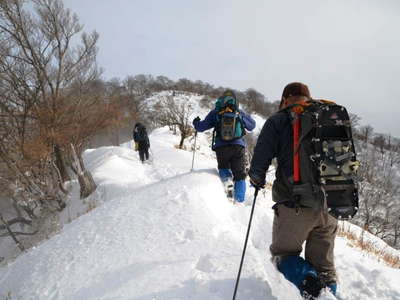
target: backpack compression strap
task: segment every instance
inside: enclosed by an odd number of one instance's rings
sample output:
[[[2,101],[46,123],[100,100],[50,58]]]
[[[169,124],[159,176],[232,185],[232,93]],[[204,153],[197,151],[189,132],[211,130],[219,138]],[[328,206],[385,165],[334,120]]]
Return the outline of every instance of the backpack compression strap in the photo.
[[[294,120],[293,123],[293,179],[295,184],[300,183],[301,179],[300,174],[300,156],[299,151],[300,144],[302,140],[308,133],[303,134],[300,137],[301,127],[301,121],[300,116],[305,110],[308,107],[315,103],[331,104],[335,104],[334,102],[327,100],[315,100],[312,99],[308,100],[303,100],[290,105],[284,109],[289,110],[293,113],[292,116]]]
[[[296,115],[296,117],[293,123],[293,172],[293,179],[295,184],[300,182],[300,157],[298,149],[299,149],[299,141],[301,125],[301,121],[298,115]]]

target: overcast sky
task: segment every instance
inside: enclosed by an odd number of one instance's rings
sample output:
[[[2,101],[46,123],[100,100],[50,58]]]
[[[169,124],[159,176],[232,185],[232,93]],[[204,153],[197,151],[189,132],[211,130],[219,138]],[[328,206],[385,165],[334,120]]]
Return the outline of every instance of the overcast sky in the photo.
[[[105,79],[139,74],[164,75],[174,80],[181,78],[206,81],[216,86],[224,86],[242,90],[252,87],[260,91],[271,101],[279,99],[285,84],[294,81],[302,81],[308,85],[314,98],[324,98],[334,100],[362,118],[362,124],[371,124],[377,132],[388,133],[400,137],[400,0],[246,0],[86,0],[64,0],[65,5],[78,15],[86,31],[96,30],[100,33],[98,62],[105,70],[104,75]]]

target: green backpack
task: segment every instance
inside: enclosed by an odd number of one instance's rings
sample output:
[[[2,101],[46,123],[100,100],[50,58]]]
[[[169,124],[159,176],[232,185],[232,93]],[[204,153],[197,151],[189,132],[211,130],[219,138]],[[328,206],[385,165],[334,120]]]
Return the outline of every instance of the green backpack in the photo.
[[[237,100],[233,94],[231,95],[225,93],[222,97],[218,98],[215,105],[215,109],[217,112],[217,123],[214,130],[213,137],[213,146],[216,139],[221,140],[225,142],[229,142],[240,138],[246,134],[240,115],[239,108],[239,104]]]

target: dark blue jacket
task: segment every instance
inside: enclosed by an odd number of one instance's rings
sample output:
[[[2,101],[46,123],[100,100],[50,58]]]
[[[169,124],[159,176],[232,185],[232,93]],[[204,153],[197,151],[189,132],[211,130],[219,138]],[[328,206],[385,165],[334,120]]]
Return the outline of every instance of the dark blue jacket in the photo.
[[[135,142],[139,143],[140,148],[145,147],[150,147],[150,144],[146,129],[143,124],[137,123],[139,124],[136,124],[133,130],[133,138]]]
[[[265,182],[266,172],[267,172],[273,158],[277,158],[278,167],[277,168],[277,179],[281,178],[281,176],[285,176],[288,180],[292,177],[293,169],[293,133],[290,115],[285,111],[279,111],[270,117],[265,123],[258,138],[250,166],[249,175],[255,182]]]
[[[214,128],[217,124],[217,112],[214,108],[214,110],[210,111],[203,121],[199,121],[192,123],[197,131],[202,132],[209,129]],[[243,111],[239,109],[240,116],[244,126],[246,130],[251,131],[255,128],[256,123],[254,119],[249,115]],[[214,148],[216,148],[228,145],[240,145],[245,147],[245,142],[243,138],[241,138],[228,142],[223,141],[217,138],[216,139]]]

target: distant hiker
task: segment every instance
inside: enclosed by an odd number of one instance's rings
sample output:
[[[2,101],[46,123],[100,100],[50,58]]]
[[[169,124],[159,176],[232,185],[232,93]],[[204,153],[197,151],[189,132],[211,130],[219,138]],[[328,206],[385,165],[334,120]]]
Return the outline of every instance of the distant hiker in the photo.
[[[246,133],[246,130],[250,131],[255,128],[255,121],[247,114],[243,111],[239,109],[239,105],[234,92],[230,90],[227,90],[217,99],[215,108],[209,112],[202,122],[198,116],[193,121],[193,125],[197,131],[202,132],[209,129],[214,128],[212,146],[212,148],[216,153],[218,165],[219,175],[225,187],[228,196],[238,202],[243,202],[245,199],[246,185],[245,180],[246,176],[245,163],[245,142],[243,137]]]
[[[275,211],[270,251],[279,270],[304,293],[316,297],[322,288],[327,287],[336,294],[337,281],[334,260],[334,243],[337,230],[337,217],[350,218],[356,213],[358,202],[357,191],[351,176],[356,170],[358,163],[355,158],[348,115],[343,107],[328,101],[312,100],[307,86],[298,82],[288,84],[284,89],[279,110],[266,121],[258,138],[249,172],[250,181],[256,188],[262,188],[265,184],[265,178],[272,159],[276,158],[278,164],[272,190]],[[305,260],[299,256],[305,241]],[[295,114],[300,112],[311,111],[303,117]],[[329,153],[329,159],[322,158]],[[303,121],[296,124],[297,118]],[[319,183],[314,179],[319,176]],[[314,151],[322,151],[316,155]],[[332,135],[328,139],[325,135]],[[309,118],[307,124],[305,117]]]
[[[139,156],[142,163],[144,163],[144,161],[149,159],[149,150],[150,144],[149,140],[145,126],[141,123],[136,123],[134,127],[133,133],[133,137],[135,144],[135,150],[139,152]]]

